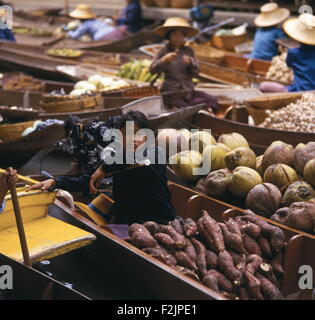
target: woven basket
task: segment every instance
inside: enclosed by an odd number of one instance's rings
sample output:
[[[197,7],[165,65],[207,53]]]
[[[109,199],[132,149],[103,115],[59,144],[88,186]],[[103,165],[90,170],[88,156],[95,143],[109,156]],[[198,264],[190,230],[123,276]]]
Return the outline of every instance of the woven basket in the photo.
[[[220,64],[224,58],[225,54],[224,52],[218,49],[205,45],[200,45],[193,43],[195,44],[190,45],[191,47],[194,51],[197,58],[203,61],[216,64]]]
[[[79,99],[68,100],[62,101],[48,102],[40,102],[40,106],[45,112],[50,113],[58,113],[71,112],[78,111],[91,108],[96,107],[101,104],[102,96],[99,94],[96,95]]]
[[[27,122],[22,122],[11,124],[6,124],[0,125],[0,140],[4,143],[15,141],[21,137],[24,130],[30,127],[32,127],[35,121],[29,121]]]
[[[154,0],[155,5],[159,7],[169,7],[170,1],[171,0]]]
[[[155,86],[147,86],[143,87],[129,88],[125,89],[108,92],[102,92],[102,96],[105,97],[134,97],[139,98],[156,95],[159,94],[159,89]]]
[[[170,0],[170,6],[174,8],[191,8],[193,5],[193,1],[191,0]]]
[[[237,45],[245,41],[247,37],[247,33],[245,33],[241,35],[234,35],[218,36],[214,35],[212,38],[212,42],[215,47],[226,50],[234,51],[236,45]]]
[[[266,118],[268,116],[266,110],[258,109],[255,108],[248,104],[247,103],[246,108],[247,110],[249,115],[252,116],[253,119],[256,125],[258,125],[262,123]]]

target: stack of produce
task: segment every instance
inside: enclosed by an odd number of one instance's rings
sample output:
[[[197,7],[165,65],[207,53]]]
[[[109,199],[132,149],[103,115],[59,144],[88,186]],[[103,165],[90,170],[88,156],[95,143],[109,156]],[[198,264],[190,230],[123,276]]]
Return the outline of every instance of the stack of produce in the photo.
[[[292,69],[287,66],[286,61],[287,56],[287,52],[285,52],[280,55],[273,58],[271,62],[271,65],[266,75],[266,78],[273,81],[278,81],[286,83],[292,83],[294,78],[294,74]]]
[[[92,92],[107,92],[111,91],[124,89],[132,87],[132,85],[126,81],[121,79],[117,79],[110,77],[106,77],[99,75],[96,74],[88,78],[87,82],[83,80],[76,83],[72,92],[71,90],[70,96],[80,96],[87,93]]]
[[[249,210],[245,215],[230,219],[222,223],[216,221],[206,211],[202,211],[202,216],[196,224],[192,219],[177,218],[168,225],[161,225],[154,222],[147,222],[142,225],[138,224],[131,225],[129,232],[131,243],[153,257],[163,262],[183,274],[203,284],[214,291],[231,299],[252,300],[274,300],[283,299],[280,289],[284,275],[283,260],[286,243],[284,234],[281,229],[262,220]]]
[[[20,76],[15,76],[7,81],[3,84],[3,89],[6,90],[23,90],[36,91],[43,92],[44,90],[44,83],[40,80],[34,78],[30,76],[22,75],[18,75]]]
[[[262,124],[260,124],[260,127],[275,129],[292,131],[299,132],[315,133],[315,94],[304,94],[303,97],[294,103],[292,103],[285,107],[275,111],[267,110],[268,116]]]

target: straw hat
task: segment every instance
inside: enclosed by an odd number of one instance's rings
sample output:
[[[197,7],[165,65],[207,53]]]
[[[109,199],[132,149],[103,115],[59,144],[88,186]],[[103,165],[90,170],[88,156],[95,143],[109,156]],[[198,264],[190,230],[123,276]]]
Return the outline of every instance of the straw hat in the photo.
[[[7,14],[7,10],[3,8],[0,8],[0,17],[2,17],[6,15]]]
[[[284,30],[290,37],[299,42],[305,44],[311,45],[315,45],[315,17],[314,15],[305,13],[300,15],[299,18],[294,18],[287,20],[283,26]]]
[[[191,27],[186,19],[179,17],[172,17],[167,19],[163,25],[158,27],[154,30],[154,33],[163,37],[165,36],[165,34],[172,30],[183,30],[185,34],[185,36],[190,37],[192,37],[198,33],[198,29]]]
[[[258,27],[268,27],[276,25],[285,21],[290,16],[290,12],[288,9],[284,8],[279,8],[277,4],[275,3],[268,3],[264,5],[260,8],[261,13],[256,17],[255,21],[255,25]]]
[[[77,5],[76,9],[69,14],[70,17],[77,19],[91,19],[96,18],[96,14],[93,13],[90,6],[88,5],[82,4],[78,4],[80,5]]]

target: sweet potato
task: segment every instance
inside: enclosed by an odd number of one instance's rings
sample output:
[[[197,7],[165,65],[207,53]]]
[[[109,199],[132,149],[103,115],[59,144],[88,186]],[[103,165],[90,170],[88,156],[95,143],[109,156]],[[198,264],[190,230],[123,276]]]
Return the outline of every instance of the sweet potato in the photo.
[[[234,250],[239,253],[244,253],[246,252],[244,246],[242,236],[238,234],[230,232],[228,229],[228,227],[223,223],[219,223],[219,225],[223,234],[225,245],[226,247]]]
[[[246,267],[246,271],[251,273],[251,274],[255,275],[255,274],[260,267],[260,266],[263,262],[263,259],[259,256],[255,254],[251,254],[253,255],[249,255],[246,260],[247,264]]]
[[[162,262],[166,264],[166,258],[163,253],[161,249],[158,247],[154,248],[146,248],[142,249],[143,251],[153,257]]]
[[[184,235],[184,230],[182,224],[183,219],[181,218],[177,218],[170,222],[170,225],[180,234]]]
[[[188,218],[183,220],[183,227],[185,235],[189,238],[194,236],[198,234],[198,230],[195,221],[190,218]]]
[[[195,248],[197,255],[196,263],[198,268],[198,270],[201,276],[204,277],[207,270],[206,255],[206,249],[204,245],[199,241],[193,238],[191,238],[191,242],[192,242]]]
[[[174,240],[168,235],[164,233],[156,233],[154,236],[154,237],[160,245],[166,248],[167,249],[174,249],[176,248]]]
[[[191,260],[191,258],[183,251],[175,251],[174,253],[174,257],[176,258],[178,265],[185,267],[192,270],[197,270],[197,267],[195,262]]]
[[[241,273],[243,275],[245,271],[246,267],[246,255],[244,254],[242,254],[240,260],[235,266]]]
[[[210,269],[215,269],[217,266],[218,257],[217,254],[212,251],[208,250],[206,252],[206,259],[207,267]]]
[[[240,271],[234,266],[233,260],[230,254],[226,251],[223,251],[219,254],[218,259],[218,266],[219,268],[228,279],[232,281],[235,286],[240,286],[242,279],[242,275]]]
[[[249,222],[246,223],[246,224],[242,226],[242,230],[249,236],[254,239],[258,239],[261,235],[261,228],[257,225],[253,223]]]
[[[262,255],[261,250],[257,242],[252,238],[246,234],[243,234],[243,238],[244,246],[248,254],[255,254],[259,256],[261,256]]]
[[[167,264],[171,266],[175,266],[177,265],[177,261],[175,257],[174,257],[170,251],[165,248],[161,246],[160,247],[165,257],[166,263]]]
[[[160,232],[160,225],[157,223],[153,221],[148,221],[143,224],[143,226],[147,228],[151,234],[152,235],[156,234],[156,233]]]
[[[232,282],[224,275],[218,271],[213,269],[208,271],[207,270],[207,274],[210,274],[217,278],[219,287],[220,289],[229,293],[233,292],[234,287],[233,286]]]
[[[196,281],[200,282],[200,280],[197,274],[193,271],[187,268],[180,266],[176,266],[175,269],[181,273]]]
[[[202,279],[202,283],[209,288],[218,293],[219,293],[218,279],[213,275],[211,274],[206,274],[204,278]]]
[[[131,243],[137,247],[142,249],[143,248],[152,248],[157,246],[158,244],[156,240],[154,239],[147,228],[140,224],[135,224],[131,225],[128,231],[129,235],[131,239]]]
[[[210,247],[218,253],[224,251],[225,249],[224,241],[222,233],[220,228],[218,224],[215,220],[211,218],[207,212],[207,211],[203,210],[203,215],[199,220],[197,224],[198,230],[205,241]]]
[[[236,234],[240,236],[243,234],[241,234],[241,230],[240,226],[234,219],[230,218],[229,219],[225,224],[227,227],[229,231],[230,232],[234,234]]]
[[[273,269],[271,265],[266,263],[263,263],[260,265],[259,272],[275,285],[279,290],[281,288],[280,283],[276,276],[275,275],[273,271]]]
[[[279,289],[269,280],[265,277],[263,276],[259,273],[257,273],[256,276],[256,278],[260,281],[261,285],[261,292],[266,300],[283,300],[283,297]]]
[[[284,256],[282,251],[281,251],[277,253],[271,261],[270,263],[272,267],[274,272],[279,276],[284,276],[285,272],[283,268],[283,264]]]
[[[264,237],[262,237],[257,240],[257,241],[264,256],[268,258],[272,257],[273,254],[271,249],[270,246],[269,241]]]
[[[249,272],[245,270],[244,275],[244,279],[246,288],[251,297],[256,299],[259,300],[264,300],[264,298],[261,293],[260,288],[261,290],[261,284],[260,282],[254,275]]]
[[[231,256],[233,260],[233,262],[235,266],[239,264],[243,261],[243,255],[239,254],[232,250],[227,249],[229,250],[227,250],[228,252]]]
[[[185,252],[189,255],[192,260],[192,261],[196,261],[197,257],[197,255],[195,247],[192,243],[191,240],[187,239],[186,240],[186,245],[184,249],[183,248],[184,252]]]
[[[172,238],[175,243],[175,247],[178,249],[182,249],[185,247],[186,243],[185,237],[177,232],[171,225],[161,225],[160,228],[160,232],[168,235]]]
[[[250,297],[246,289],[247,288],[241,287],[238,290],[238,294],[240,299],[243,300],[249,300],[250,298]]]

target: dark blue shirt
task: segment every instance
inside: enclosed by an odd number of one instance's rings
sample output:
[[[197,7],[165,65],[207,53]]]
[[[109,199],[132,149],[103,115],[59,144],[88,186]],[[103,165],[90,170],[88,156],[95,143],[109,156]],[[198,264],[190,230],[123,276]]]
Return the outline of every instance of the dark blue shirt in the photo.
[[[14,35],[11,29],[0,29],[0,40],[4,40],[9,41],[16,42]]]
[[[302,44],[301,46],[297,48],[289,49],[287,58],[286,62],[288,66],[292,68],[294,73],[294,80],[292,85],[287,87],[290,92],[300,91],[315,90],[315,46],[306,45]]]
[[[271,61],[273,57],[279,54],[278,49],[278,45],[275,40],[286,38],[285,34],[282,30],[275,27],[270,27],[268,28],[260,28],[256,31],[254,39],[254,48],[250,58]]]
[[[132,33],[139,31],[142,27],[142,15],[141,6],[138,0],[134,0],[129,4],[127,6],[123,11],[123,13],[121,17],[117,19],[117,24],[118,26],[125,25],[128,27],[128,31]]]

